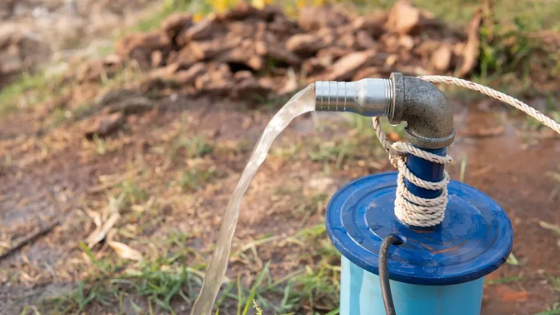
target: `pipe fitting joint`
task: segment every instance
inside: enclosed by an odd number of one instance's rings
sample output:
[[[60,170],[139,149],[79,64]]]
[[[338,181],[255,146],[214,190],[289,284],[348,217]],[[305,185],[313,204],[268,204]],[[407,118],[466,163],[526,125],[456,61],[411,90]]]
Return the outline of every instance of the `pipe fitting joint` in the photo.
[[[447,147],[453,142],[455,135],[453,124],[453,114],[445,96],[439,89],[432,84],[419,78],[404,76],[399,73],[392,73],[389,80],[385,79],[364,79],[354,82],[332,82],[320,81],[316,82],[316,111],[327,111],[352,112],[365,116],[386,116],[393,125],[405,121],[406,123],[404,139],[416,146],[427,149],[437,149]]]
[[[403,121],[407,123],[404,136],[405,140],[418,147],[429,149],[437,149],[447,147],[453,142],[455,135],[453,124],[453,114],[445,96],[435,85],[419,78],[404,76],[399,73],[391,73],[391,79],[394,90],[393,95],[395,95],[393,102],[394,111],[388,120],[393,124],[397,124]]]

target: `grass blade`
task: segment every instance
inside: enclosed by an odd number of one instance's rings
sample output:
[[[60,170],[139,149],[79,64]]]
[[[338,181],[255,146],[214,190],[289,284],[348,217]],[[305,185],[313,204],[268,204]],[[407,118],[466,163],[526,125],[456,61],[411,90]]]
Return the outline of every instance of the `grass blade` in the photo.
[[[514,282],[524,281],[527,278],[523,277],[519,277],[513,276],[515,277],[507,277],[496,279],[486,281],[486,284],[490,285],[501,284],[509,283]]]
[[[560,308],[556,308],[558,309],[555,309],[548,311],[543,312],[535,314],[533,315],[559,315],[560,313]]]
[[[268,261],[265,266],[263,270],[254,284],[252,288],[246,301],[244,310],[243,311],[242,315],[247,315],[250,307],[255,296],[257,291],[258,287],[263,279],[269,268],[270,262],[271,261]]]
[[[242,289],[240,280],[240,276],[239,275],[237,280],[238,298],[238,308],[237,315],[241,315],[242,301]]]
[[[543,221],[539,221],[539,224],[542,228],[547,229],[554,232],[558,235],[560,235],[560,226]]]
[[[514,256],[513,251],[509,256],[506,262],[506,263],[510,265],[517,266],[519,265],[519,263],[518,259]]]
[[[97,259],[96,259],[94,255],[90,249],[84,242],[80,242],[80,246],[81,248],[92,261],[95,266],[103,273],[104,273],[104,270]]]
[[[263,315],[263,310],[261,309],[256,301],[256,300],[253,299],[253,306],[256,311],[257,315]]]
[[[339,314],[339,308],[338,308],[334,310],[329,312],[326,314],[324,315],[334,315]]]

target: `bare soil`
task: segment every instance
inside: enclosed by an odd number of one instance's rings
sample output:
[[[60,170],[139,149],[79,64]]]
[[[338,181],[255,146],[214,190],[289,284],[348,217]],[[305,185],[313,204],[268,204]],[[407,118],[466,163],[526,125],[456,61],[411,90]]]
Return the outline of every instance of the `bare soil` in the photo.
[[[202,250],[211,245],[219,227],[219,218],[254,143],[271,115],[270,111],[238,111],[235,104],[205,100],[180,99],[143,114],[129,117],[126,129],[111,139],[119,149],[103,155],[96,154],[84,141],[77,124],[52,131],[40,136],[24,136],[14,139],[4,139],[1,143],[4,159],[9,155],[12,165],[3,167],[1,186],[2,241],[10,242],[57,218],[61,225],[44,237],[1,261],[3,285],[0,291],[14,312],[24,303],[34,303],[47,296],[67,292],[70,286],[85,275],[77,265],[83,264],[83,258],[77,246],[92,230],[91,221],[83,214],[88,205],[104,199],[103,191],[111,192],[111,188],[99,190],[99,179],[101,175],[126,174],[141,154],[147,176],[139,178],[137,184],[162,201],[154,216],[160,223],[149,224],[137,238],[159,239],[174,229],[205,235],[194,246]],[[487,193],[505,208],[514,225],[515,235],[514,253],[520,262],[519,266],[505,265],[487,279],[524,276],[527,280],[503,284],[486,285],[483,314],[533,314],[558,301],[558,293],[546,276],[559,276],[557,236],[539,226],[540,220],[555,224],[560,224],[560,216],[556,211],[557,195],[552,195],[559,184],[546,174],[558,171],[555,157],[560,149],[557,139],[534,140],[535,136],[520,132],[518,120],[510,118],[499,105],[486,102],[471,104],[455,101],[458,134],[504,126],[504,134],[486,137],[471,134],[467,137],[459,136],[450,152],[459,161],[465,155],[468,161],[465,177],[467,183]],[[359,165],[373,161],[385,169],[384,157],[366,155],[343,163],[340,169],[333,168],[328,176],[324,175],[322,163],[315,163],[300,154],[290,161],[273,154],[258,173],[244,201],[237,234],[237,245],[268,233],[275,235],[289,235],[296,231],[302,215],[293,211],[299,203],[317,193],[331,194],[336,187],[353,178],[380,171]],[[220,175],[203,189],[180,194],[170,192],[164,187],[180,172],[191,167],[190,161],[180,154],[165,170],[160,170],[168,163],[153,149],[165,144],[165,138],[182,128],[186,136],[205,135],[216,146],[215,151],[200,162],[215,166]],[[317,132],[310,116],[296,120],[275,147],[282,147],[314,137],[329,141],[333,134]],[[273,268],[280,276],[297,267],[297,254],[301,249],[287,255],[282,248],[262,250],[261,260],[273,258]],[[337,126],[337,133],[352,133],[344,121],[321,114],[321,124]],[[242,263],[234,263],[228,274],[255,272]],[[458,163],[451,167],[452,178],[458,178],[460,167]],[[41,145],[50,145],[54,151],[41,154]],[[110,255],[105,246],[97,255]],[[239,141],[246,141],[246,147],[237,149]],[[278,190],[287,190],[289,194],[278,196]],[[311,221],[320,222],[320,216],[314,214]]]
[[[113,61],[126,68],[113,71],[115,78],[127,70],[128,53],[84,65],[86,70],[104,70],[73,73],[60,83],[71,87],[71,91],[36,107],[10,114],[0,125],[0,314],[19,314],[25,305],[39,306],[44,314],[57,313],[42,303],[52,298],[72,295],[81,280],[88,284],[140,271],[141,263],[119,258],[106,240],[91,246],[91,257],[81,245],[96,228],[96,219],[105,220],[117,207],[116,239],[138,251],[149,264],[178,255],[179,262],[160,263],[156,271],[184,265],[197,271],[210,255],[228,199],[262,130],[284,99],[268,93],[268,101],[246,97],[242,92],[228,97],[214,97],[210,87],[205,93],[192,93],[198,88],[195,76],[203,88],[225,79],[228,84],[260,79],[265,76],[280,79],[282,86],[267,83],[266,92],[292,91],[283,87],[289,79],[287,64],[279,65],[280,72],[238,69],[239,63],[206,59],[193,61],[187,69],[171,72],[174,81],[181,71],[189,71],[197,63],[204,65],[204,71],[196,71],[186,84],[175,86],[149,77],[166,66],[170,54],[183,46],[167,43],[162,54],[139,49],[151,72],[124,84],[98,83]],[[535,314],[557,306],[560,296],[552,278],[559,278],[560,236],[540,224],[560,225],[558,182],[552,174],[559,172],[557,158],[560,148],[558,138],[544,130],[532,130],[522,115],[488,100],[468,100],[456,94],[452,99],[458,136],[450,151],[456,162],[448,168],[454,180],[464,176],[464,181],[488,194],[504,207],[513,222],[515,237],[513,252],[519,264],[507,264],[487,278],[483,304],[483,315]],[[326,202],[338,187],[354,178],[390,170],[385,154],[371,134],[339,115],[319,113],[298,118],[280,137],[244,199],[234,245],[234,253],[250,242],[273,236],[279,237],[233,256],[227,277],[240,279],[248,287],[270,259],[272,276],[276,279],[318,263],[322,254],[308,249],[328,241],[326,235],[302,246],[293,236],[303,228],[322,223]],[[89,314],[134,313],[130,300],[146,310],[147,296],[126,292],[123,309],[115,296],[108,297],[106,305],[95,301],[80,310]],[[441,74],[461,69],[457,61],[467,55],[450,48],[468,45],[468,36],[444,32],[447,40],[433,42],[427,57],[442,47],[454,62],[439,65]],[[376,39],[383,52],[393,40],[405,38],[404,43],[393,43],[394,47],[422,42],[413,27],[385,17],[393,31]],[[343,80],[354,78],[364,69],[372,71],[361,75],[376,75],[388,69],[367,62],[334,77],[332,69],[316,69],[317,78],[325,76]],[[314,26],[310,19],[290,23],[281,16],[279,24],[297,29],[281,38],[287,46],[288,39],[305,31],[317,36],[321,27],[332,29],[330,25]],[[299,310],[303,315],[335,309],[337,302],[320,296],[312,307],[302,301]],[[437,63],[404,52],[399,67],[415,65],[437,70]],[[53,222],[59,222],[55,228],[14,252],[2,256],[17,243]],[[300,61],[318,59],[317,48],[291,42]],[[442,26],[425,12],[416,11],[418,22],[440,30]],[[190,304],[177,298],[171,304],[183,313],[190,310]],[[184,289],[188,298],[195,298],[198,284]],[[55,125],[52,116],[61,110],[67,119]],[[236,314],[227,299],[220,314]],[[356,40],[364,25],[348,26]],[[196,45],[189,19],[189,27],[181,30]],[[358,54],[364,61],[372,48],[361,48]],[[77,111],[84,99],[92,103],[85,111]],[[337,58],[352,55],[353,45]],[[466,171],[461,172],[461,160],[465,159]],[[167,313],[165,309],[156,307],[156,312]],[[543,104],[537,98],[530,104]],[[153,58],[162,62],[152,66]],[[68,312],[78,311],[75,304]]]

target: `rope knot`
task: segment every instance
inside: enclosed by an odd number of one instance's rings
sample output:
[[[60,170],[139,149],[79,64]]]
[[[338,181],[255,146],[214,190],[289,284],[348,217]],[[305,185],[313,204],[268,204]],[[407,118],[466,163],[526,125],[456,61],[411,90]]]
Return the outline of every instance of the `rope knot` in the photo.
[[[399,165],[402,163],[406,163],[407,158],[409,153],[405,151],[402,151],[396,144],[398,143],[393,143],[389,148],[388,152],[389,156],[389,160],[391,164],[395,168],[399,169]]]

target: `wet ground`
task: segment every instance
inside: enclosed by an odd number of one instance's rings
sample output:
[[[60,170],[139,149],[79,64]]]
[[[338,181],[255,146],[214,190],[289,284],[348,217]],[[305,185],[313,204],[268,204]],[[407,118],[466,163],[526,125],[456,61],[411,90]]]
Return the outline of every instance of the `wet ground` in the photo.
[[[3,164],[0,170],[0,244],[4,251],[19,240],[56,220],[60,222],[57,227],[29,245],[0,260],[0,308],[7,314],[18,314],[23,305],[35,305],[45,298],[62,295],[87,275],[88,260],[78,246],[94,228],[89,212],[102,211],[107,207],[107,196],[119,192],[115,187],[129,187],[132,205],[143,205],[154,196],[156,200],[152,210],[139,214],[127,209],[119,229],[127,243],[148,255],[159,255],[162,248],[155,249],[145,245],[147,241],[165,241],[173,230],[190,234],[189,248],[199,248],[201,255],[207,255],[220,223],[219,219],[253,145],[274,111],[267,110],[239,110],[239,105],[221,101],[180,99],[163,101],[158,107],[144,114],[130,116],[123,131],[101,143],[86,142],[82,134],[85,122],[72,123],[38,135],[29,124],[18,137],[7,128],[15,122],[24,121],[26,116],[10,116],[11,123],[0,126],[0,149]],[[454,101],[455,121],[458,136],[449,153],[456,159],[449,171],[455,180],[464,175],[464,181],[486,193],[504,207],[512,221],[515,234],[513,252],[518,261],[517,265],[505,265],[487,278],[482,311],[486,315],[537,314],[555,306],[560,296],[551,278],[560,277],[560,235],[542,227],[538,222],[560,225],[557,190],[560,184],[551,174],[560,171],[557,160],[560,149],[560,142],[547,133],[525,130],[525,121],[520,116],[493,102],[477,101],[468,104]],[[305,224],[321,222],[324,205],[308,214],[296,210],[316,195],[331,195],[337,187],[354,178],[389,169],[384,154],[367,140],[358,143],[364,146],[348,152],[344,158],[317,160],[309,150],[313,141],[320,143],[312,150],[321,150],[334,138],[359,137],[359,131],[338,116],[322,114],[299,117],[273,146],[273,152],[256,176],[243,204],[234,247],[266,235],[286,236],[295,233],[305,217]],[[262,261],[273,258],[272,274],[283,275],[305,263],[298,256],[306,251],[301,248],[293,250],[284,246],[259,247],[259,255],[253,264],[237,258],[227,274],[234,278],[237,273],[248,276],[262,268]],[[212,153],[193,156],[176,145],[199,135],[214,146]],[[212,176],[197,179],[198,189],[182,190],[175,185],[190,169],[197,170],[213,169]],[[98,259],[112,255],[106,245],[92,249]],[[96,304],[88,313],[104,313],[113,308]],[[461,162],[465,157],[467,166],[461,176]],[[180,308],[189,310],[189,305],[179,302]]]
[[[502,125],[504,130],[502,135],[472,139],[459,137],[450,153],[458,160],[465,155],[467,160],[466,182],[486,193],[498,202],[507,212],[512,222],[514,231],[514,242],[513,253],[519,261],[519,266],[505,265],[487,279],[514,277],[523,277],[530,280],[509,284],[488,286],[485,291],[483,314],[528,314],[537,313],[545,305],[551,305],[559,301],[558,292],[548,280],[546,275],[556,275],[560,274],[558,234],[543,228],[538,223],[542,221],[558,224],[560,220],[557,191],[559,183],[552,178],[552,174],[559,170],[557,157],[560,151],[560,142],[553,139],[537,141],[520,130],[521,126],[505,116],[496,117],[494,113],[495,105],[488,112],[473,111],[472,107],[460,109],[459,125],[467,130],[494,130]]]

